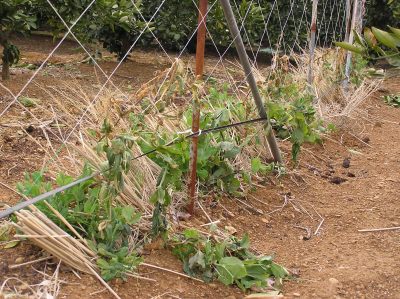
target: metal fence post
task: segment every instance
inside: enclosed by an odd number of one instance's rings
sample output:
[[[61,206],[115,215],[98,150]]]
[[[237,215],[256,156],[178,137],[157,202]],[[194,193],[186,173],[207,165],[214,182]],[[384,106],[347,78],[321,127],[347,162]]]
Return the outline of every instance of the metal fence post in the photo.
[[[312,11],[312,15],[310,31],[309,58],[309,62],[308,77],[307,81],[310,86],[313,82],[313,69],[314,55],[315,45],[317,26],[317,14],[318,0],[313,0]]]
[[[253,95],[254,100],[258,110],[260,117],[265,118],[267,123],[267,140],[272,154],[275,161],[281,163],[282,161],[281,154],[268,118],[268,116],[258,89],[251,67],[248,56],[245,49],[237,24],[236,20],[231,7],[229,0],[220,0],[220,2],[224,11],[225,17],[232,36],[234,40],[235,45],[240,61],[245,73],[246,80],[249,85]]]
[[[358,16],[359,8],[358,10],[359,0],[354,0],[353,7],[351,21],[350,28],[348,28],[349,24],[346,24],[346,34],[348,34],[348,40],[345,41],[353,45],[354,37],[354,31],[356,24],[358,20]],[[345,74],[344,89],[347,90],[348,85],[350,78],[351,67],[352,53],[351,51],[347,51],[346,60],[345,70]],[[351,9],[346,7],[346,10],[350,10]],[[346,22],[347,20],[347,11],[346,12]],[[350,11],[349,14],[350,16]]]
[[[195,70],[196,80],[201,80],[203,75],[204,65],[205,46],[206,30],[206,17],[208,0],[199,0],[198,30],[197,33],[196,56],[196,68]],[[189,175],[188,192],[189,198],[189,202],[187,208],[188,211],[192,216],[194,212],[195,200],[196,196],[197,166],[198,138],[198,136],[193,136],[190,149]],[[201,95],[197,93],[197,96],[193,97],[192,131],[193,132],[199,132],[200,114],[200,110],[198,97]]]

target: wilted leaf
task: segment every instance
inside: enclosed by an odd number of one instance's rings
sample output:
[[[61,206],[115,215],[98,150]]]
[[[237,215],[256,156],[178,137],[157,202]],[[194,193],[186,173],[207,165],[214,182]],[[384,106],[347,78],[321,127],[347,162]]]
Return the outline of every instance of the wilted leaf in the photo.
[[[271,265],[271,270],[273,275],[277,278],[283,278],[287,276],[288,275],[288,271],[283,267],[277,264],[273,263]]]
[[[20,240],[14,240],[12,241],[11,241],[7,243],[3,246],[4,249],[8,249],[16,247],[20,242]]]

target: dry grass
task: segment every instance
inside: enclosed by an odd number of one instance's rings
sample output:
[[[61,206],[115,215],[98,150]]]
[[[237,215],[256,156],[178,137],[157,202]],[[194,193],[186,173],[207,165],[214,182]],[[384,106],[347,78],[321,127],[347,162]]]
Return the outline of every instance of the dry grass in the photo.
[[[43,277],[42,281],[36,284],[29,284],[15,277],[11,277],[5,278],[0,288],[0,299],[10,299],[14,298],[23,299],[53,299],[57,298],[60,290],[61,285],[63,281],[59,279],[60,262],[59,261],[56,268],[51,275],[47,274],[46,268],[44,271],[38,271]]]
[[[384,79],[371,79],[365,78],[359,86],[349,84],[347,92],[343,90],[341,78],[342,76],[344,61],[344,52],[340,49],[316,49],[315,54],[315,60],[313,68],[314,72],[314,82],[311,89],[316,98],[315,107],[321,119],[326,122],[335,124],[339,129],[347,129],[348,119],[355,119],[362,111],[362,104],[375,92],[379,89]],[[294,55],[297,65],[293,72],[296,81],[306,83],[307,68],[309,64],[308,59],[308,55]]]

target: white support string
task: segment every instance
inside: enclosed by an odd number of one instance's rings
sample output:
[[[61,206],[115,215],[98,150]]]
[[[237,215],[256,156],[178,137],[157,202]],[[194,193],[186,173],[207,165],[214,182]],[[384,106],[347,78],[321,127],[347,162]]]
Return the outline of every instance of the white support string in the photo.
[[[226,49],[220,57],[218,61],[214,67],[211,72],[208,76],[205,81],[207,83],[212,76],[215,71],[220,63],[222,62],[223,58],[232,46],[237,37],[238,36],[235,36],[230,43]],[[249,6],[243,19],[243,21],[240,27],[239,28],[239,32],[241,32],[244,27],[245,20],[246,20],[250,10],[250,6]],[[252,4],[254,0],[252,0],[251,2]]]
[[[244,36],[245,36],[250,44],[250,50],[252,54],[253,58],[254,62],[255,60],[255,55],[253,50],[251,46],[251,40],[247,30],[246,31],[245,21],[244,21],[242,16],[240,12],[240,6],[238,6],[236,0],[234,0],[235,7],[237,10],[239,18],[239,23],[240,21],[243,25]],[[254,0],[252,0],[250,4],[248,6],[248,10],[250,10]],[[247,16],[247,11],[246,14]]]
[[[100,88],[98,92],[88,106],[84,111],[74,127],[73,127],[71,131],[67,136],[65,140],[66,143],[76,129],[81,123],[89,110],[97,100],[107,84],[111,78],[119,68],[120,66],[126,58],[130,53],[140,38],[149,27],[149,25],[157,14],[165,2],[167,0],[163,0],[162,2],[150,19],[137,37],[128,50],[125,54],[111,73],[110,75]]]
[[[294,49],[296,45],[296,43],[301,50],[301,47],[299,41],[299,35],[302,27],[304,16],[306,15],[306,11],[308,0],[304,0],[306,1],[303,1],[303,9],[301,18],[298,26],[297,27],[295,38],[292,46],[291,47],[291,51],[290,49],[289,55],[292,55]],[[308,23],[307,21],[307,17],[306,20],[307,24]]]
[[[265,22],[265,17],[263,13],[262,12],[264,23],[264,28],[260,41],[259,45],[256,52],[255,63],[256,63],[258,55],[260,51],[262,43],[263,40],[265,35],[267,36],[268,45],[272,47],[270,37],[268,31],[268,27],[270,18],[274,10],[277,0],[274,0],[270,12],[266,21]],[[257,0],[259,7],[261,8],[260,0]]]
[[[47,0],[48,3],[59,18],[67,30],[85,52],[89,57],[96,67],[98,67],[102,74],[108,79],[109,77],[106,73],[97,62],[95,58],[94,59],[90,53],[75,35],[72,31],[72,27],[69,27],[65,21],[58,12],[56,8],[54,6],[50,1],[51,0]],[[127,99],[130,98],[123,92],[110,80],[110,84],[112,84],[114,88],[118,91]]]
[[[194,36],[198,30],[201,25],[204,21],[211,10],[217,2],[219,0],[215,0],[211,6],[208,9],[206,13],[198,24],[196,28],[193,32],[189,38],[187,42],[177,57],[178,60],[183,54],[189,44],[190,41]],[[162,86],[163,86],[172,70],[173,69],[169,69],[159,87],[157,91],[155,96],[152,99],[157,101],[154,103],[156,105],[158,102],[157,98],[160,93]],[[150,106],[147,109],[146,107],[142,113],[144,113],[148,110]]]
[[[64,40],[65,40],[69,33],[70,32],[66,32],[63,37],[56,46],[48,55],[46,58],[37,69],[31,77],[18,93],[18,94],[14,96],[14,98],[6,107],[0,114],[0,117],[4,115],[13,104],[17,101],[19,97],[25,90],[41,70],[50,58],[60,46]],[[77,24],[82,17],[88,10],[93,4],[96,0],[92,0],[92,1],[85,9],[80,15],[73,23],[70,28],[71,29]]]
[[[173,63],[173,60],[162,45],[161,43],[154,33],[153,30],[150,30],[150,32],[153,37],[160,47],[171,63]],[[146,23],[147,23],[146,19],[145,19],[140,10],[136,5],[134,1],[135,0],[131,0],[131,2],[139,14],[142,20]]]
[[[237,99],[239,100],[240,98],[238,89],[235,83],[232,79],[222,60],[221,63],[227,78],[228,79],[235,94]],[[207,26],[206,27],[206,31],[215,49],[215,50],[219,56],[220,58],[221,56],[221,54],[218,48],[212,35]],[[195,6],[199,13],[200,13],[200,11],[195,0],[192,0],[192,2]]]
[[[84,116],[86,115],[90,108],[95,102],[98,98],[104,88],[114,74],[117,70],[123,61],[131,51],[132,49],[136,44],[138,40],[141,36],[147,29],[149,25],[156,15],[166,0],[163,0],[163,1],[157,9],[149,21],[150,22],[147,22],[145,27],[141,32],[132,45],[126,53],[123,58],[114,69],[112,73],[108,76],[107,80],[102,86],[99,91],[82,114],[80,118],[67,136],[62,141],[62,143],[57,150],[54,156],[50,158],[45,163],[42,169],[44,169],[50,165],[54,160],[55,157],[58,157],[57,153],[59,153],[64,146],[72,135],[73,133],[83,120]],[[66,33],[65,37],[69,34],[67,33]],[[60,43],[56,46],[58,46],[62,43]],[[84,10],[87,11],[88,8]],[[72,25],[71,28],[69,29],[72,29]],[[93,3],[95,0],[92,2]]]

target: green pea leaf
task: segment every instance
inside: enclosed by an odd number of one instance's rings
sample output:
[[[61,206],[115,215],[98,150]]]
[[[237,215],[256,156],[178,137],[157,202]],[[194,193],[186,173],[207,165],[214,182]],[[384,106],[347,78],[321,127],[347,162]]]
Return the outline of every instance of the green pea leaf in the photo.
[[[216,266],[217,266],[217,270],[219,275],[218,278],[223,284],[228,285],[233,284],[234,281],[244,277],[248,274],[245,267],[243,263],[239,258],[235,257],[225,257],[220,260]]]

